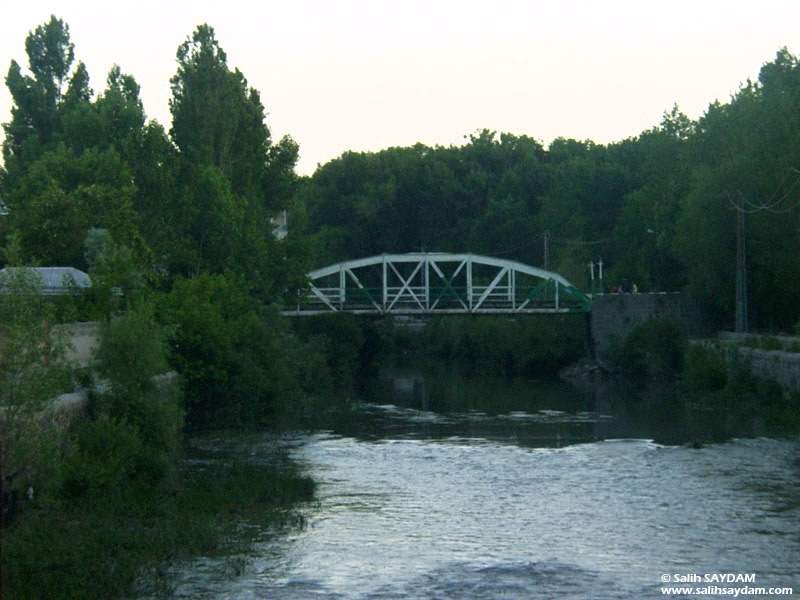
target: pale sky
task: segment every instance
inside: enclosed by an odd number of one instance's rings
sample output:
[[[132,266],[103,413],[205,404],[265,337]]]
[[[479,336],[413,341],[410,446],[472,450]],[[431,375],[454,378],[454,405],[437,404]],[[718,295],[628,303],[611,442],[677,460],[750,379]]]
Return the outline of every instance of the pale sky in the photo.
[[[648,0],[561,1],[461,0],[377,0],[151,1],[117,3],[89,0],[26,0],[6,3],[0,12],[0,70],[4,78],[12,57],[26,69],[25,36],[53,14],[68,24],[77,59],[86,63],[95,93],[103,91],[107,72],[114,62],[137,79],[147,115],[169,128],[169,79],[176,71],[176,47],[203,21],[213,26],[230,68],[238,67],[261,95],[274,140],[288,133],[301,145],[298,172],[305,174],[348,150],[371,151],[421,142],[430,145],[462,145],[464,136],[483,128],[530,136],[547,144],[558,136],[608,143],[636,135],[660,122],[663,112],[676,103],[692,118],[698,118],[713,100],[727,101],[746,78],[756,79],[761,65],[773,59],[780,46],[800,53],[800,0],[675,0],[655,3]],[[11,98],[4,84],[0,90],[0,122],[10,121]]]

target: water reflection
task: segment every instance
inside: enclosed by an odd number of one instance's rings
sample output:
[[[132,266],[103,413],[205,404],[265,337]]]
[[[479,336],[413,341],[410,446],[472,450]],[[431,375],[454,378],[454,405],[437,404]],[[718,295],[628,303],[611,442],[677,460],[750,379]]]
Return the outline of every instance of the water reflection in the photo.
[[[608,381],[581,389],[562,381],[527,380],[520,378],[500,378],[489,372],[469,371],[455,365],[419,363],[385,369],[377,378],[363,386],[360,396],[366,406],[359,406],[357,412],[341,415],[329,424],[336,432],[365,439],[374,439],[389,435],[410,435],[434,437],[471,436],[504,439],[510,437],[522,445],[556,447],[567,444],[619,438],[650,439],[668,445],[716,443],[734,438],[783,434],[778,427],[768,428],[763,416],[749,411],[738,412],[725,407],[714,408],[694,406],[686,401],[676,383],[661,384],[619,381]],[[408,427],[409,423],[423,423],[425,428]]]

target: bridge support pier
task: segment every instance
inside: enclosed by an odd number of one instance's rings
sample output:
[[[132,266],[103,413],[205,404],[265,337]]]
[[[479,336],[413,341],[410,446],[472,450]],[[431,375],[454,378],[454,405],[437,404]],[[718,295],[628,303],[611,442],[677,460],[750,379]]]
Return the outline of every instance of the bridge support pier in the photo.
[[[585,342],[587,354],[590,359],[594,360],[597,358],[593,334],[592,321],[592,312],[590,311],[585,313],[584,321],[585,325]]]
[[[696,316],[693,309],[684,300],[680,292],[659,293],[629,293],[593,294],[591,306],[591,314],[587,316],[595,358],[601,359],[608,355],[613,346],[615,339],[624,340],[635,329],[651,318],[656,317],[672,316],[684,324],[690,333],[695,330]]]

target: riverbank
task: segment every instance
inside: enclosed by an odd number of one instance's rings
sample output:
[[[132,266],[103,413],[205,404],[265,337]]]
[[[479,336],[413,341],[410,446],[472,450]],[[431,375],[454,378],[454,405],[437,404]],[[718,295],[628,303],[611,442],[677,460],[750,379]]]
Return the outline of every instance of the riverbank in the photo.
[[[780,385],[774,378],[760,377],[753,373],[773,374],[773,371],[757,371],[747,358],[753,353],[764,353],[768,351],[732,346],[720,349],[719,344],[697,342],[689,345],[683,358],[681,369],[671,372],[657,371],[657,376],[647,376],[646,372],[633,377],[618,365],[585,358],[561,370],[558,377],[595,398],[603,406],[606,398],[624,397],[645,407],[654,414],[665,414],[678,410],[688,427],[675,426],[675,436],[665,436],[664,441],[675,439],[695,443],[708,437],[720,441],[739,436],[746,437],[796,435],[800,432],[800,394]],[[718,415],[710,429],[692,427],[692,423],[705,421],[703,414]],[[675,420],[675,413],[665,418]]]
[[[101,323],[90,370],[71,370],[58,339],[43,346],[34,340],[51,339],[22,333],[17,338],[38,353],[17,365],[24,379],[7,377],[4,398],[7,402],[0,421],[0,455],[2,459],[2,514],[0,544],[0,598],[79,600],[126,598],[141,594],[161,597],[166,590],[166,570],[195,556],[218,555],[236,551],[243,541],[229,534],[243,522],[279,524],[292,519],[290,508],[295,501],[311,499],[315,483],[300,474],[290,461],[278,458],[270,464],[197,455],[195,438],[186,438],[183,425],[187,404],[180,388],[175,377],[159,375],[168,369],[164,329],[156,323],[150,307],[141,303],[117,318]],[[79,383],[87,392],[52,400],[56,394]],[[32,377],[30,373],[52,375],[52,385],[42,386],[43,377]],[[11,335],[3,339],[3,349],[14,348]],[[0,357],[13,358],[20,353],[5,352]]]
[[[314,481],[298,474],[296,467],[284,456],[275,456],[270,464],[229,460],[199,448],[192,439],[184,447],[184,457],[159,484],[139,477],[86,495],[77,502],[64,493],[48,498],[33,497],[13,525],[2,532],[2,598],[59,600],[142,596],[161,597],[169,592],[170,582],[167,574],[170,569],[196,556],[223,557],[241,552],[248,539],[230,534],[245,522],[261,528],[296,525],[298,518],[291,508],[295,502],[313,498]]]
[[[720,332],[715,339],[696,341],[704,346],[721,355],[728,364],[735,368],[747,369],[754,376],[774,382],[787,394],[800,394],[800,336],[773,336],[727,332]]]

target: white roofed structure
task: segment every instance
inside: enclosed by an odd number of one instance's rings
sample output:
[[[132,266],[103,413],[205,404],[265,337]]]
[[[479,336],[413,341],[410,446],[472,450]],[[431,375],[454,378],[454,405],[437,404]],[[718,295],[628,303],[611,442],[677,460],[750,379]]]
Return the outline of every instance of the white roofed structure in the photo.
[[[88,274],[72,267],[27,267],[22,269],[37,277],[42,295],[55,295],[68,294],[76,288],[90,288],[92,284]],[[0,269],[0,292],[5,290],[4,280],[5,276],[12,275],[21,268],[13,267]]]

